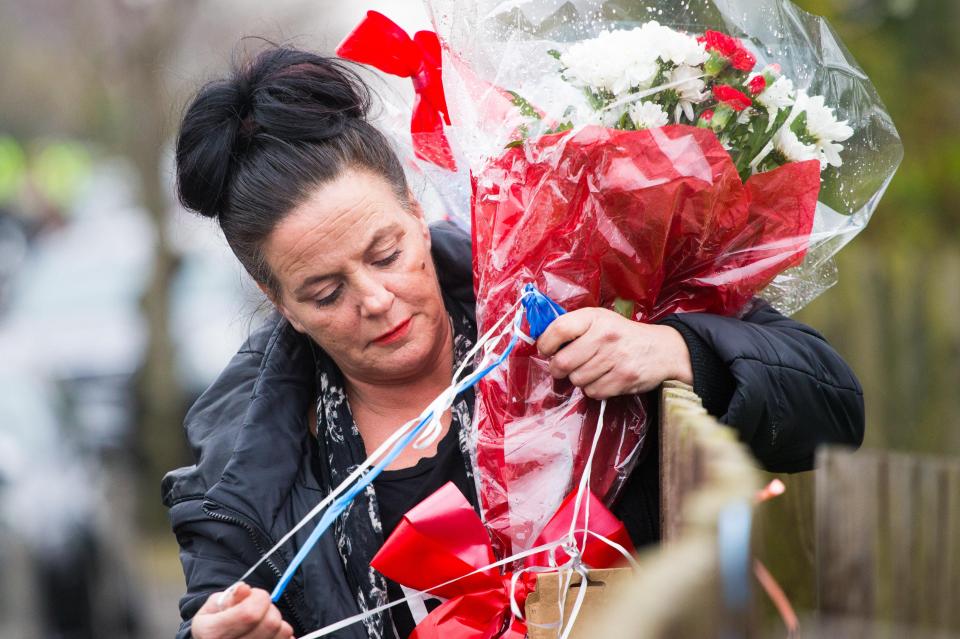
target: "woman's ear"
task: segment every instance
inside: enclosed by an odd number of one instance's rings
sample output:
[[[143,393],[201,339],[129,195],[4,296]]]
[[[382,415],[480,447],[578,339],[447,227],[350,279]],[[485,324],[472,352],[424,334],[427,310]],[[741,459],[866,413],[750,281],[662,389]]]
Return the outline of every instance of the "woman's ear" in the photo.
[[[271,302],[274,306],[296,331],[305,335],[305,330],[302,324],[296,318],[293,314],[291,314],[271,288],[262,283],[257,282],[258,287]]]

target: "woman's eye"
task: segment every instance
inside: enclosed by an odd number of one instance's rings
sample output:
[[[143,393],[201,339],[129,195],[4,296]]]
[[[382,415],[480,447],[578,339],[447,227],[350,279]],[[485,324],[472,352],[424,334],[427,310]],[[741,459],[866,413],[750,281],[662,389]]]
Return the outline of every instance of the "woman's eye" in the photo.
[[[398,260],[402,252],[401,248],[396,250],[396,251],[387,257],[377,261],[372,262],[376,266],[384,267],[392,264]]]
[[[328,295],[318,299],[315,302],[318,306],[323,307],[331,305],[339,298],[342,287],[342,285],[338,285],[336,289]]]

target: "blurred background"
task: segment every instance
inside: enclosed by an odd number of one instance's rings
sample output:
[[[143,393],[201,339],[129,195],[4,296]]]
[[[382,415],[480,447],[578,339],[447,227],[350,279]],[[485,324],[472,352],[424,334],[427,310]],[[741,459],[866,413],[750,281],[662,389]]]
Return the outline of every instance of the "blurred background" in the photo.
[[[262,299],[230,253],[213,222],[185,213],[175,201],[172,174],[172,144],[181,111],[198,86],[224,72],[242,36],[257,36],[329,53],[368,8],[383,11],[410,32],[430,26],[419,1],[243,0],[89,0],[85,2],[0,0],[0,563],[0,638],[171,637],[179,621],[176,605],[184,581],[158,490],[164,471],[191,462],[180,425],[186,409],[229,359],[256,321]],[[960,454],[960,141],[960,92],[956,63],[960,56],[960,4],[951,0],[797,0],[799,6],[829,18],[881,94],[904,140],[905,160],[868,228],[838,256],[840,282],[798,315],[823,332],[853,366],[865,387],[868,415],[867,446],[943,454]],[[404,97],[409,83],[384,81],[381,88]],[[804,583],[784,564],[787,585]],[[239,47],[257,49],[258,41],[247,40]]]

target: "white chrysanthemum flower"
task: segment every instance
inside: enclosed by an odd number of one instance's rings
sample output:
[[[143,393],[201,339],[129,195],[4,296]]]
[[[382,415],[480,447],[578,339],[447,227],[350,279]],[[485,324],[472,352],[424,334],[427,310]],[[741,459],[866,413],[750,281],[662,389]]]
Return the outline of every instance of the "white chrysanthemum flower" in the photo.
[[[794,103],[794,86],[792,81],[784,75],[778,78],[756,97],[756,101],[766,109],[770,115],[771,119],[775,118],[781,109],[790,108]]]
[[[653,83],[659,71],[659,66],[655,60],[648,60],[638,59],[635,63],[625,69],[620,77],[613,82],[610,88],[611,92],[617,96],[622,96],[628,93],[630,89],[636,88],[641,89],[649,88]]]
[[[853,129],[847,125],[847,121],[837,121],[833,108],[826,106],[824,96],[810,96],[803,91],[798,91],[792,112],[787,120],[786,126],[790,126],[801,114],[805,113],[805,124],[806,134],[812,141],[812,145],[816,150],[823,170],[828,164],[837,167],[843,166],[840,154],[844,147],[838,143],[849,139],[853,134]]]
[[[804,144],[790,128],[785,125],[779,129],[774,136],[772,141],[774,148],[790,162],[797,162],[821,158],[815,145],[811,144]]]
[[[596,91],[605,91],[617,97],[634,87],[648,88],[659,71],[656,53],[640,35],[641,28],[631,30],[602,31],[598,37],[576,43],[561,56],[560,61],[566,67],[564,74],[574,84],[591,88]]]
[[[677,93],[679,99],[674,116],[676,121],[679,122],[681,112],[687,117],[688,121],[694,121],[695,117],[693,105],[702,102],[709,95],[705,90],[706,84],[702,78],[703,70],[687,65],[682,65],[672,70],[669,80],[670,85],[677,84],[671,88]]]
[[[572,121],[579,125],[597,125],[611,128],[615,128],[617,124],[628,109],[628,105],[621,105],[611,108],[606,108],[598,110],[593,108],[588,105],[583,105],[577,108],[572,117]]]
[[[839,121],[834,114],[833,108],[826,106],[824,96],[810,96],[802,91],[797,94],[794,111],[790,118],[791,121],[801,112],[806,112],[806,128],[820,154],[821,163],[824,169],[828,164],[839,168],[842,164],[840,153],[844,147],[838,143],[849,139],[853,134],[853,129],[847,125],[847,121]]]
[[[651,21],[642,26],[638,35],[647,42],[647,47],[655,52],[660,60],[678,65],[697,66],[705,63],[709,56],[706,50],[706,45],[697,41],[694,37],[662,25],[655,21]]]
[[[650,88],[661,69],[663,63],[671,63],[676,66],[694,67],[704,63],[708,57],[704,44],[697,42],[696,38],[660,25],[653,20],[640,27],[628,30],[603,31],[595,38],[578,42],[560,56],[566,78],[577,85],[608,93],[617,98],[622,97],[632,90]]]
[[[660,105],[652,102],[645,102],[642,101],[633,103],[630,107],[629,113],[634,125],[638,129],[645,129],[656,128],[664,126],[669,123],[669,118],[667,114]]]

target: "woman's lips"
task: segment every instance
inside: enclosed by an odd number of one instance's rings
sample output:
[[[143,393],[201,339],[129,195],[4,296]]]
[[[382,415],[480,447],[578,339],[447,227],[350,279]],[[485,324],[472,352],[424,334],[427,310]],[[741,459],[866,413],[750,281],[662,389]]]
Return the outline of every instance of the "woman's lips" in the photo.
[[[376,345],[386,345],[403,338],[409,331],[412,318],[409,318],[386,333],[373,340]]]

